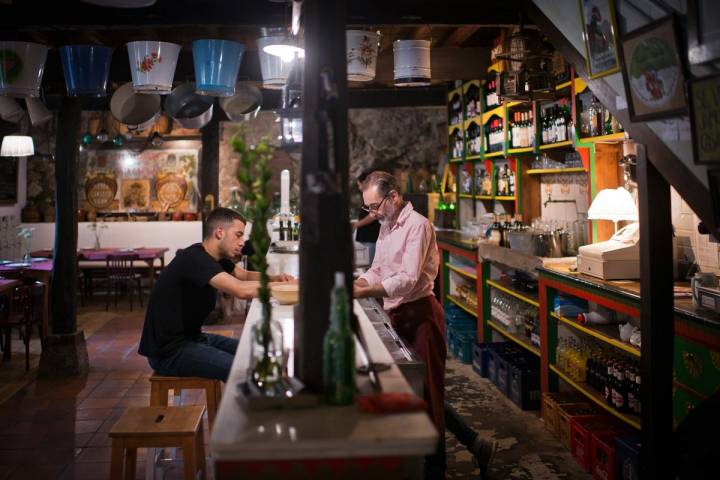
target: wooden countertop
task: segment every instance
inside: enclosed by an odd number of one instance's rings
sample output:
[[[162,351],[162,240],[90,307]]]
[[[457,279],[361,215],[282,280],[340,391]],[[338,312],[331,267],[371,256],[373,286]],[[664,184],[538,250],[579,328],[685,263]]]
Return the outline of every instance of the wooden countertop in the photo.
[[[436,241],[439,243],[449,244],[453,246],[473,252],[477,252],[477,238],[463,234],[461,231],[457,230],[436,229]]]

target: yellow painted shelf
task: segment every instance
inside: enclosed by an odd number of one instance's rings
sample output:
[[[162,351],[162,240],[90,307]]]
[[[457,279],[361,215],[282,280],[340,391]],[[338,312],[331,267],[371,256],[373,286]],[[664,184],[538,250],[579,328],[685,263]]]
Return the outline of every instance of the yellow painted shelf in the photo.
[[[509,155],[516,154],[529,153],[533,153],[535,149],[535,147],[525,147],[521,148],[512,148],[507,150],[507,154]]]
[[[482,121],[482,116],[480,115],[475,115],[470,117],[469,117],[465,120],[464,124],[467,124],[474,121],[476,123],[479,125]]]
[[[589,137],[580,137],[577,142],[588,143],[611,143],[620,142],[625,139],[625,132],[619,132],[617,133],[599,136]]]
[[[488,73],[493,71],[498,72],[502,72],[502,61],[498,61],[488,67],[488,70],[487,68]]]
[[[476,155],[474,155],[466,157],[467,162],[468,161],[475,160],[480,160],[482,159],[482,155],[478,154]]]
[[[448,126],[448,132],[451,133],[455,130],[458,129],[461,131],[463,131],[463,123],[459,123],[455,124],[452,124]]]
[[[565,168],[553,169],[555,168],[547,169],[530,169],[525,172],[529,175],[551,174],[574,173],[585,173],[588,171],[582,167],[574,167],[572,168]]]
[[[458,195],[460,198],[471,199],[475,197],[471,194],[466,194],[462,193]]]
[[[491,195],[475,195],[475,199],[478,200],[493,200],[493,196]]]
[[[500,201],[515,201],[517,197],[513,196],[495,196],[494,199]]]
[[[583,394],[595,403],[616,417],[635,428],[639,430],[641,429],[641,419],[637,415],[621,413],[607,404],[603,398],[584,382],[576,382],[554,365],[550,365],[549,368],[567,383]]]
[[[446,297],[448,301],[449,301],[456,305],[471,315],[475,317],[477,317],[477,312],[473,311],[472,308],[467,305],[455,296],[448,294]]]
[[[624,351],[636,357],[640,357],[641,353],[639,349],[607,334],[596,328],[584,326],[570,319],[551,312],[551,317],[576,330],[580,331],[601,341]],[[612,327],[613,331],[617,331],[617,325],[609,325],[606,330],[610,331],[610,327]]]
[[[570,87],[572,83],[571,81],[568,81],[555,86],[556,91],[561,90],[565,88]]]
[[[499,282],[494,280],[489,279],[485,281],[491,287],[501,291],[518,299],[526,303],[535,307],[539,307],[539,303],[537,299],[529,296],[523,293],[517,291],[509,287],[510,286],[503,285]]]
[[[541,150],[545,150],[559,148],[572,147],[573,143],[570,139],[567,141],[550,144],[547,144],[539,146],[540,151]]]
[[[462,87],[458,87],[458,88],[448,91],[448,99],[451,99],[453,95],[457,94],[462,95]]]
[[[533,345],[529,342],[508,332],[501,326],[497,324],[491,320],[488,320],[488,326],[499,333],[500,335],[524,348],[534,354],[540,357],[540,350]]]
[[[520,101],[509,101],[511,102],[507,102],[507,107],[510,108],[520,105],[524,103],[528,103],[532,106],[532,102]]]
[[[496,152],[488,153],[484,155],[484,158],[491,158],[502,157],[506,154],[502,151],[498,151]]]
[[[585,81],[580,77],[576,77],[574,80],[574,92],[575,94],[582,93],[587,87],[587,85]]]
[[[450,161],[448,162],[453,163],[460,163],[464,161],[464,159],[462,158],[453,158],[448,160]]]
[[[445,266],[451,270],[470,279],[477,280],[477,278],[476,274],[471,273],[468,271],[462,268],[452,264],[449,262],[445,262]]]
[[[504,119],[505,106],[501,104],[501,105],[485,112],[482,115],[482,124],[486,124],[490,118],[494,115]]]

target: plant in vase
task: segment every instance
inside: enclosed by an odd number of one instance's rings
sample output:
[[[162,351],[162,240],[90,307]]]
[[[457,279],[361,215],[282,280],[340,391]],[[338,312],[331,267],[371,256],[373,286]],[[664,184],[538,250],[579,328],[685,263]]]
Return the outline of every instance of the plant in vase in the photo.
[[[283,396],[282,380],[284,373],[284,350],[282,328],[278,321],[272,319],[272,312],[266,254],[270,244],[270,238],[267,231],[267,223],[271,216],[271,197],[268,193],[268,184],[271,178],[269,164],[273,151],[267,138],[263,137],[257,145],[249,146],[244,135],[241,131],[232,138],[232,148],[240,157],[237,177],[242,187],[242,196],[246,206],[246,220],[252,224],[250,239],[254,252],[250,259],[260,275],[260,286],[258,290],[258,298],[262,306],[262,318],[251,328],[251,349],[248,376],[248,382],[264,396]]]
[[[22,261],[25,263],[31,263],[32,259],[30,252],[32,235],[34,230],[34,227],[17,227],[18,231],[18,236],[22,242],[23,253]]]
[[[93,233],[95,238],[95,242],[93,248],[96,249],[101,249],[100,239],[102,234],[102,230],[107,229],[108,225],[105,223],[92,222],[87,226]]]

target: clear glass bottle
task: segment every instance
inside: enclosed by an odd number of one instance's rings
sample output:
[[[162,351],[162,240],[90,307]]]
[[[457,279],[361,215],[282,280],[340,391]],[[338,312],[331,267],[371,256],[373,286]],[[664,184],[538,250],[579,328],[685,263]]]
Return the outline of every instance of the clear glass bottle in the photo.
[[[281,379],[285,372],[285,356],[282,326],[278,321],[271,318],[271,312],[268,304],[266,312],[263,305],[263,318],[252,326],[251,332],[250,358],[247,379],[252,382],[263,395],[270,396],[283,395]]]

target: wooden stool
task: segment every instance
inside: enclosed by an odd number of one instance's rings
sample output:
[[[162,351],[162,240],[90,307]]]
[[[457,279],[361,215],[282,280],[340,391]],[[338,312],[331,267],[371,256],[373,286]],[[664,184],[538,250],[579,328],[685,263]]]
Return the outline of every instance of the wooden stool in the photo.
[[[151,389],[150,406],[167,406],[169,391],[172,389],[175,395],[179,396],[182,390],[200,389],[205,390],[207,406],[209,428],[211,431],[221,398],[221,381],[217,380],[197,377],[171,377],[154,374],[149,378],[151,385]]]
[[[184,407],[129,407],[114,425],[108,435],[112,440],[111,480],[135,479],[137,448],[181,447],[183,451],[184,480],[194,480],[197,469],[201,469],[201,478],[205,478],[205,456],[202,419],[205,406],[188,406]]]

